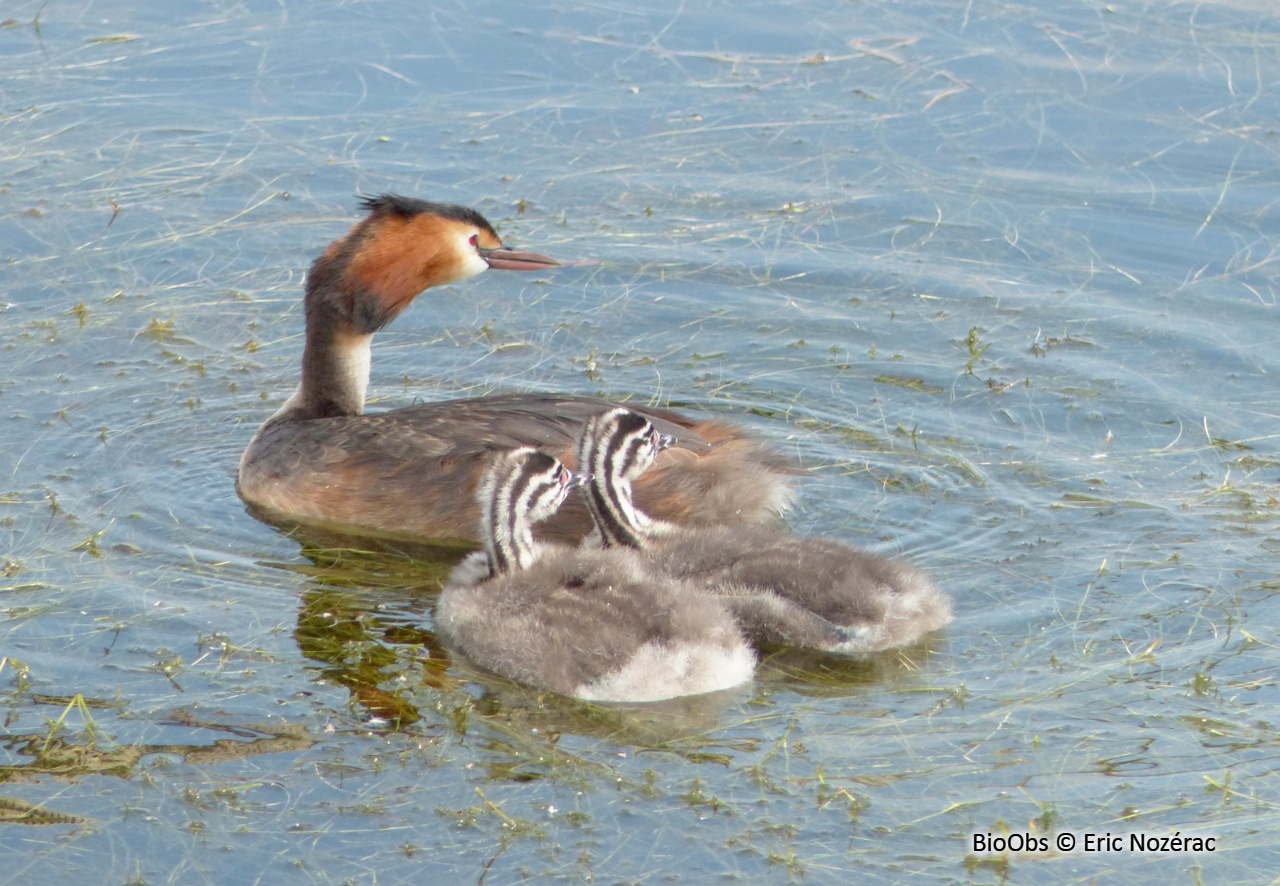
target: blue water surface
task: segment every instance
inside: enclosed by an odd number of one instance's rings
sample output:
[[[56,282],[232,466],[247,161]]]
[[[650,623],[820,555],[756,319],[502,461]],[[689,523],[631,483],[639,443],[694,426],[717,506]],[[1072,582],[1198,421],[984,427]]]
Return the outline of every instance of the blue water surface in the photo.
[[[0,740],[0,882],[184,883],[683,882],[1189,883],[1270,882],[1275,875],[1278,531],[1276,201],[1280,196],[1280,24],[1265,3],[712,2],[467,4],[10,0],[0,13]],[[240,450],[297,384],[303,274],[314,256],[358,218],[356,195],[387,191],[475,206],[512,242],[568,262],[545,276],[491,274],[428,294],[376,340],[370,409],[501,390],[560,390],[670,404],[744,423],[809,466],[788,526],[913,558],[954,597],[956,623],[923,646],[857,662],[777,651],[743,692],[650,707],[584,706],[526,691],[452,661],[433,636],[431,609],[447,560],[316,548],[249,517],[232,487]],[[1085,833],[1215,837],[1214,852],[1083,851]],[[991,852],[973,835],[1045,837],[1046,850]]]

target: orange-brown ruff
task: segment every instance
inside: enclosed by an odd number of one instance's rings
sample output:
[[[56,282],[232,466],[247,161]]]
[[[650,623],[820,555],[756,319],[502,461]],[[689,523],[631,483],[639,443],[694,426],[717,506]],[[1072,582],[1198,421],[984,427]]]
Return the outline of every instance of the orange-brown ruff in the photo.
[[[254,513],[272,522],[312,525],[357,535],[425,540],[477,542],[475,489],[494,451],[530,445],[574,466],[574,445],[587,419],[616,405],[592,398],[546,394],[518,394],[420,404],[376,414],[363,414],[373,333],[390,323],[423,290],[465,279],[484,270],[545,270],[560,264],[545,256],[505,248],[486,219],[470,209],[384,194],[362,202],[369,214],[315,260],[307,276],[305,298],[306,335],[299,388],[258,431],[241,458],[236,490]],[[787,504],[790,476],[798,472],[791,461],[733,426],[719,422],[693,420],[668,410],[637,408],[677,441],[635,487],[636,501],[649,513],[676,524],[761,523]],[[590,515],[575,496],[539,533],[543,537],[574,541],[591,529]]]

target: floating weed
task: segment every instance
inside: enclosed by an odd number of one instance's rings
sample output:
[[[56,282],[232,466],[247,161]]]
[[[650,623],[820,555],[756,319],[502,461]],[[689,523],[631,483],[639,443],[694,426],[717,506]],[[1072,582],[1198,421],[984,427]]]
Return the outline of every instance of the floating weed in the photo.
[[[1271,458],[1254,455],[1242,455],[1232,462],[1234,466],[1244,470],[1274,469],[1280,466],[1280,459]]]
[[[600,382],[603,378],[602,374],[599,370],[599,362],[597,358],[598,350],[593,346],[589,354],[584,357],[571,357],[570,362],[581,367],[582,374],[588,379],[593,382]]]
[[[1087,507],[1108,507],[1114,504],[1113,500],[1097,496],[1080,493],[1064,493],[1060,499],[1060,503],[1051,505],[1051,507],[1083,506]]]
[[[945,389],[939,386],[929,384],[921,378],[892,375],[880,375],[873,378],[874,382],[893,386],[935,396],[945,393]]]
[[[128,779],[136,776],[139,761],[154,755],[177,756],[190,763],[202,765],[249,757],[257,754],[303,750],[314,743],[303,726],[290,725],[273,727],[231,726],[202,721],[180,710],[164,721],[168,724],[210,729],[236,736],[236,740],[215,743],[211,746],[204,742],[192,744],[126,744],[103,749],[96,747],[96,733],[90,735],[89,741],[74,742],[64,739],[37,734],[13,735],[6,746],[15,756],[33,758],[30,764],[0,766],[0,782],[29,777],[32,772],[46,773],[57,778],[74,779],[93,774],[108,775]],[[85,707],[121,707],[121,702],[105,702],[85,699]],[[59,729],[55,723],[51,731]]]
[[[910,440],[913,448],[919,450],[919,425],[915,424],[909,431],[900,424],[895,426],[895,434],[906,437]]]
[[[42,808],[42,806],[11,797],[0,797],[0,823],[36,826],[77,824],[81,825],[94,824],[94,819],[82,816],[52,811]]]
[[[718,814],[725,806],[719,798],[704,792],[701,779],[695,777],[689,791],[681,797],[691,808],[704,807],[710,808],[713,814]]]
[[[1209,514],[1208,518],[1230,523],[1241,524],[1246,531],[1253,531],[1257,524],[1274,521],[1280,516],[1277,512],[1278,501],[1272,490],[1263,490],[1257,495],[1228,481],[1197,496],[1202,502],[1219,508],[1218,512]]]
[[[1224,805],[1230,804],[1233,796],[1236,792],[1231,786],[1232,774],[1230,770],[1227,770],[1220,781],[1214,780],[1211,776],[1207,775],[1203,776],[1207,784],[1205,790],[1208,793],[1220,793],[1222,797],[1222,801]]]
[[[727,767],[732,764],[733,759],[732,754],[722,753],[691,751],[679,751],[679,756],[688,762],[698,764],[711,764]]]
[[[22,696],[30,690],[30,666],[25,662],[6,656],[0,659],[0,674],[7,669],[13,672],[14,693],[18,696]]]
[[[786,868],[788,880],[798,880],[806,875],[806,867],[795,852],[793,847],[788,846],[785,854],[772,851],[768,853],[766,857],[769,864]]]
[[[991,346],[990,342],[982,344],[979,339],[980,332],[986,331],[975,325],[969,331],[965,343],[969,358],[965,365],[965,374],[972,375],[974,367],[978,361]]]
[[[954,467],[976,487],[981,488],[988,486],[987,480],[967,459],[952,455],[943,456],[944,463]]]
[[[1125,662],[1126,665],[1132,665],[1141,663],[1154,665],[1158,663],[1154,653],[1157,648],[1162,645],[1162,639],[1156,638],[1141,652],[1135,653],[1129,647],[1127,641],[1122,641],[1126,649],[1130,656]]]
[[[944,695],[927,710],[926,715],[931,716],[949,707],[954,706],[962,711],[965,707],[968,697],[967,689],[964,683],[960,683],[949,688]]]
[[[165,342],[175,337],[175,319],[164,320],[153,318],[147,324],[139,333],[139,335],[157,342]]]
[[[914,492],[920,494],[927,494],[930,488],[928,482],[915,476],[894,473],[872,471],[873,477],[885,488],[905,492]]]
[[[856,822],[864,810],[870,806],[869,801],[851,794],[846,788],[839,787],[832,790],[826,781],[823,767],[818,765],[815,776],[818,783],[817,793],[815,798],[817,809],[822,810],[832,803],[842,804],[846,809],[850,822]]]
[[[700,365],[708,363],[717,363],[723,360],[727,355],[723,352],[708,353],[710,354],[695,353],[691,354],[685,361],[683,365],[686,368],[695,368]]]
[[[111,526],[114,520],[105,527],[86,539],[71,547],[70,551],[77,551],[81,550],[87,553],[92,557],[96,559],[101,559],[103,555],[99,546],[98,541]]]
[[[796,422],[797,427],[826,435],[832,435],[860,450],[879,452],[892,451],[892,446],[875,433],[859,428],[806,418]]]
[[[1209,440],[1210,445],[1217,449],[1227,451],[1248,451],[1254,448],[1243,442],[1228,440],[1212,436]]]
[[[43,705],[81,706],[89,708],[109,710],[121,710],[124,706],[123,702],[118,698],[111,700],[89,697],[85,697],[79,694],[72,696],[59,696],[33,693],[28,697],[32,703]]]
[[[384,801],[379,800],[375,802],[352,804],[340,804],[335,807],[340,814],[375,817],[381,817],[387,814],[387,808]]]
[[[1198,715],[1185,715],[1177,718],[1178,722],[1193,729],[1205,739],[1220,744],[1225,739],[1233,739],[1232,744],[1241,747],[1274,744],[1274,740],[1265,731],[1262,735],[1250,736],[1246,727],[1214,718]]]
[[[1203,698],[1214,696],[1219,694],[1215,681],[1209,675],[1203,671],[1197,671],[1192,678],[1189,685],[1193,696]]]
[[[76,693],[69,701],[59,717],[55,721],[50,721],[48,733],[42,748],[42,753],[47,752],[51,744],[62,730],[64,722],[73,709],[79,712],[84,733],[88,738],[88,747],[92,748],[96,742],[97,732],[97,725],[82,694]]]
[[[511,692],[508,700],[499,705],[495,697],[479,700],[466,707],[469,720],[468,730],[484,748],[486,754],[480,763],[489,780],[521,783],[546,780],[575,786],[586,791],[593,778],[613,775],[609,767],[560,747],[556,739],[562,732],[574,729],[593,729],[594,712],[591,706],[552,696],[542,696],[511,684],[502,690]]]
[[[1040,803],[1041,814],[1030,821],[1030,826],[1034,830],[1049,834],[1055,834],[1061,817],[1054,805],[1047,803]]]
[[[1213,436],[1209,431],[1208,423],[1206,417],[1204,425],[1205,432],[1209,445],[1218,450],[1238,452],[1241,451],[1252,451],[1253,447],[1246,443]]]
[[[554,806],[546,806],[545,808],[549,817],[555,817],[558,815],[559,820],[574,828],[582,828],[587,826],[592,819],[590,815],[585,812],[578,810],[569,810],[559,814]]]
[[[175,655],[165,648],[156,652],[157,660],[151,665],[151,669],[164,675],[175,689],[182,691],[174,676],[184,666],[184,659],[180,656]]]
[[[545,832],[539,824],[525,819],[516,819],[507,815],[477,787],[475,791],[482,800],[485,806],[501,819],[503,828],[509,833],[515,836],[532,835],[540,839],[546,836]]]
[[[1029,377],[1019,382],[1015,380],[1006,382],[1002,381],[998,381],[994,378],[988,378],[986,381],[987,388],[995,393],[1003,393],[1018,384],[1023,384],[1026,388],[1031,388],[1031,381]]]
[[[797,718],[794,714],[788,719],[787,726],[774,744],[762,757],[745,771],[753,780],[758,785],[778,792],[782,792],[768,771],[768,765],[773,758],[780,755],[788,756],[790,748],[789,738],[797,725]]]
[[[1003,883],[1008,883],[1011,870],[1011,860],[1007,852],[980,856],[972,854],[966,854],[962,862],[965,869],[971,876],[984,871],[992,873]]]
[[[1094,343],[1086,339],[1070,335],[1065,333],[1061,336],[1042,336],[1038,330],[1030,349],[1033,355],[1040,357],[1046,356],[1051,349],[1063,347],[1081,347],[1090,348],[1095,347]]]
[[[57,323],[49,319],[32,321],[28,326],[28,331],[24,332],[23,338],[38,338],[47,343],[54,343],[59,341]]]
[[[486,818],[492,816],[497,818],[505,835],[512,837],[530,836],[540,839],[546,838],[546,832],[538,823],[509,816],[478,787],[474,791],[481,799],[480,805],[456,809],[441,806],[436,808],[436,813],[442,817],[452,819],[455,828],[475,829],[480,830]]]
[[[192,663],[193,667],[203,662],[213,652],[218,652],[219,665],[224,665],[235,659],[246,659],[256,662],[272,662],[278,660],[264,649],[251,649],[233,644],[228,637],[217,632],[209,635],[198,635],[196,641],[197,650],[206,650]]]
[[[467,700],[451,708],[448,713],[448,718],[456,734],[460,737],[467,735],[468,727],[473,706],[471,702]]]

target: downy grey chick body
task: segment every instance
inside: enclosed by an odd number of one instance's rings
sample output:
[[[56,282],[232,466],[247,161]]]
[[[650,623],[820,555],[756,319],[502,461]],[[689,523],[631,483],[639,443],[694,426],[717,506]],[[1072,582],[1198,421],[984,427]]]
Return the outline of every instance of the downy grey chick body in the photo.
[[[630,550],[587,550],[536,542],[531,527],[553,514],[579,480],[555,458],[527,447],[496,455],[485,474],[478,493],[484,549],[469,556],[453,571],[436,608],[436,628],[474,663],[523,684],[586,700],[643,702],[726,689],[750,680],[756,656],[722,601],[696,594],[681,582],[655,574]]]
[[[728,605],[752,640],[844,653],[866,653],[909,644],[951,622],[951,602],[922,570],[905,561],[884,557],[838,541],[800,537],[758,526],[685,527],[654,519],[636,507],[630,484],[641,475],[668,440],[642,415],[619,407],[588,420],[578,450],[579,467],[592,475],[585,493],[596,527],[588,542],[609,550],[626,547],[641,552],[648,566]]]

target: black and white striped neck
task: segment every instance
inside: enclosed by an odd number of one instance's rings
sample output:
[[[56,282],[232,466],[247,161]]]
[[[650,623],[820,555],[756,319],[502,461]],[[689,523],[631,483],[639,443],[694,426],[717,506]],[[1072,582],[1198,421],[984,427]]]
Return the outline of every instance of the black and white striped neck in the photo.
[[[490,577],[528,568],[536,561],[538,553],[532,527],[555,513],[572,487],[582,482],[556,459],[531,448],[520,448],[497,454],[482,479],[477,492],[477,498],[481,511],[481,533]]]
[[[625,409],[615,409],[593,417],[585,425],[577,453],[580,468],[590,473],[586,496],[601,546],[645,547],[653,537],[663,532],[667,526],[654,520],[634,505],[632,481],[652,464],[658,452],[672,444],[672,439],[658,433],[650,421],[643,416]]]

